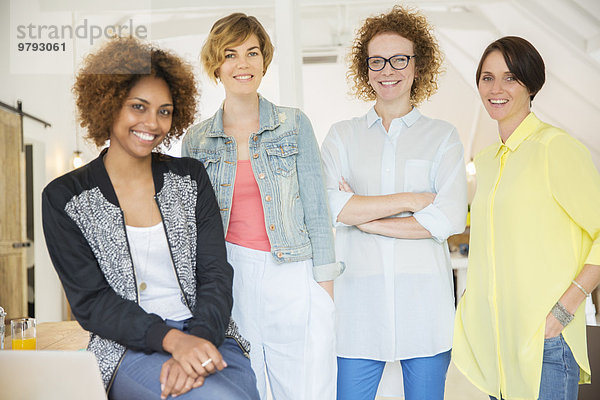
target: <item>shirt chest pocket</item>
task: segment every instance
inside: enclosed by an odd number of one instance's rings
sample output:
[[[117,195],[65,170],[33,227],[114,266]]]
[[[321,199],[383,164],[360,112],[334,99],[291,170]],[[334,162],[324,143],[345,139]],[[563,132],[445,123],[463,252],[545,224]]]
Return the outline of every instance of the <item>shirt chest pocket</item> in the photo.
[[[426,192],[433,192],[433,183],[431,178],[433,162],[426,160],[411,159],[413,160],[407,160],[405,166],[404,187],[404,191],[417,193]]]
[[[265,149],[267,155],[270,168],[276,174],[284,176],[290,176],[296,172],[296,157],[298,153],[297,144],[293,143],[282,143],[284,144],[268,145]]]

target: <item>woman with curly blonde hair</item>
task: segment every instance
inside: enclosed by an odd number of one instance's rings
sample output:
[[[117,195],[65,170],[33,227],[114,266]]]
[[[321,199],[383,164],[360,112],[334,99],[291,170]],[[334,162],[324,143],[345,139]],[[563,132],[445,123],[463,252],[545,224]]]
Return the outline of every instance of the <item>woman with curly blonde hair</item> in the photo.
[[[366,115],[333,124],[322,148],[330,208],[336,230],[336,252],[340,260],[346,263],[346,272],[334,283],[337,314],[338,400],[374,399],[386,362],[401,361],[406,399],[443,400],[445,377],[450,360],[454,306],[452,272],[446,238],[464,230],[467,210],[466,181],[462,146],[456,129],[446,121],[435,120],[422,115],[416,107],[436,91],[442,56],[426,18],[416,11],[397,6],[388,13],[368,18],[358,32],[351,51],[349,77],[353,82],[356,97],[376,103]]]
[[[107,393],[111,400],[155,399],[180,396],[184,399],[258,400],[255,379],[247,355],[249,348],[230,318],[232,303],[232,269],[227,260],[219,210],[209,178],[202,164],[196,160],[169,157],[153,150],[173,137],[177,139],[193,121],[197,91],[191,67],[177,56],[130,38],[115,38],[88,56],[76,79],[74,89],[81,125],[88,128],[88,137],[99,146],[111,141],[94,161],[51,182],[43,192],[43,226],[49,252],[76,319],[90,334],[88,350],[95,354]]]

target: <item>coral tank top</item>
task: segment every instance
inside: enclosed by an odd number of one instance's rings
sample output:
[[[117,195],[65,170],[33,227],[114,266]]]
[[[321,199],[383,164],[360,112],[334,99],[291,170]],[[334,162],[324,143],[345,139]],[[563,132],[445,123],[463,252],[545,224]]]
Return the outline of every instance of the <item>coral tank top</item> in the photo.
[[[248,248],[270,252],[271,246],[266,231],[264,213],[259,188],[254,176],[250,160],[237,160],[236,175],[229,222],[226,238],[228,242]]]

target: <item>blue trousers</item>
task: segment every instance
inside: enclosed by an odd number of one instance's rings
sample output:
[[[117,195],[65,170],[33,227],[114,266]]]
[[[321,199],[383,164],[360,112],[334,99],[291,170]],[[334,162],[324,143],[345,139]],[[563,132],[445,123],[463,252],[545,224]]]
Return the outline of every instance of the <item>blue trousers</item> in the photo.
[[[561,334],[556,337],[545,339],[539,397],[538,400],[577,400],[578,394],[578,385],[580,373],[580,369],[570,349]],[[490,396],[490,399],[497,400],[494,396]]]
[[[256,379],[251,367],[249,359],[245,357],[234,339],[226,338],[223,344],[218,348],[228,366],[221,371],[207,377],[202,386],[177,397],[182,400],[214,400],[218,399],[239,400],[258,400],[259,396],[256,387]],[[159,378],[162,365],[172,356],[161,353],[154,353],[148,354],[131,350],[127,350],[118,370],[109,394],[109,400],[143,400],[160,399],[161,392]],[[184,331],[183,322],[167,321],[168,325],[179,328]]]
[[[443,400],[446,376],[451,357],[451,350],[434,356],[409,359],[400,361],[402,369],[405,400]],[[376,360],[344,358],[338,356],[337,400],[370,400],[375,399],[378,386],[385,366],[385,362]]]

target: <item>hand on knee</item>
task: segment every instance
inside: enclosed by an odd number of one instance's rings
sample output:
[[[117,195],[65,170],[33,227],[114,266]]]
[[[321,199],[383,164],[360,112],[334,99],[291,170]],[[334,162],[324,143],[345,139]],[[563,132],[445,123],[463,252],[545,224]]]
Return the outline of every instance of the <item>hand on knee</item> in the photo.
[[[187,375],[195,379],[199,376],[206,376],[222,370],[228,366],[217,349],[209,340],[187,334],[175,329],[171,329],[163,339],[163,348],[171,354],[175,360],[179,362]]]
[[[159,377],[161,385],[161,398],[165,399],[169,396],[177,396],[188,392],[193,388],[201,386],[204,381],[204,377],[200,376],[195,379],[186,374],[181,365],[175,360],[175,359],[171,358],[163,364],[161,371],[160,377]]]

